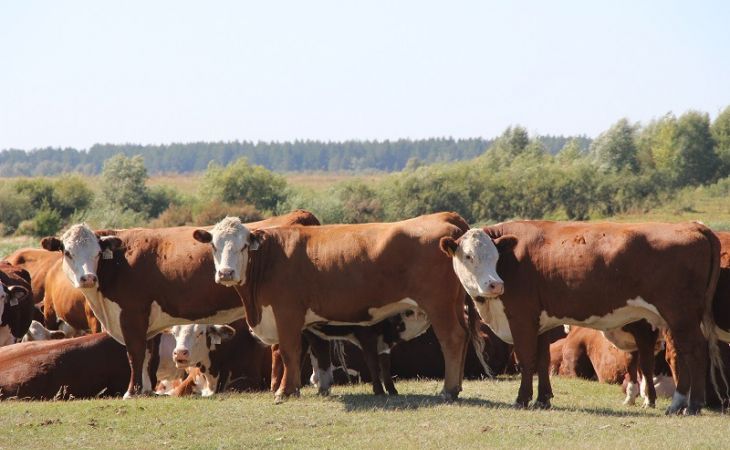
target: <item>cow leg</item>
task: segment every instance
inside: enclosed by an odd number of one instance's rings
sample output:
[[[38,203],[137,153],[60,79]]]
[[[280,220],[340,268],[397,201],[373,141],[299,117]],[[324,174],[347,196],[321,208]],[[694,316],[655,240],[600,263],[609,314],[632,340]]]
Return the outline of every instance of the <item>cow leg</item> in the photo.
[[[127,391],[124,396],[125,399],[138,395],[142,392],[143,384],[143,369],[145,364],[147,340],[146,336],[149,320],[149,314],[141,312],[133,312],[122,310],[120,316],[120,323],[130,365],[131,371],[130,383]]]
[[[313,374],[310,381],[318,387],[318,394],[324,396],[329,395],[331,387],[334,381],[333,368],[330,351],[330,344],[327,340],[322,339],[310,332],[305,330],[303,334],[305,338],[305,342],[309,345],[312,363]]]
[[[274,314],[279,336],[279,349],[281,353],[284,368],[283,377],[283,382],[275,394],[275,399],[276,403],[280,403],[290,396],[298,396],[301,382],[301,366],[300,362],[302,346],[302,329],[304,322],[304,313],[295,311],[274,311]]]
[[[90,305],[89,305],[88,301],[85,301],[84,308],[87,321],[89,327],[90,333],[97,333],[101,332],[101,325],[91,309]]]
[[[59,330],[59,324],[55,309],[51,300],[46,296],[44,296],[43,305],[43,317],[44,325],[47,329],[52,330]]]
[[[433,330],[439,342],[444,357],[445,371],[444,387],[441,393],[442,397],[449,401],[456,400],[462,387],[465,358],[468,344],[467,333],[467,328],[464,317],[462,297],[455,308],[448,309],[440,308],[431,308],[425,311],[431,321]]]
[[[510,323],[511,328],[514,340],[514,349],[521,368],[521,382],[517,398],[514,405],[519,408],[526,408],[532,399],[533,393],[533,376],[535,373],[538,361],[538,331],[536,327]]]
[[[275,392],[280,388],[283,377],[284,368],[280,350],[278,343],[271,346],[272,363],[271,370],[271,379],[270,388],[271,392]]]
[[[682,323],[683,326],[673,326],[670,322],[670,328],[676,348],[677,358],[677,386],[671,404],[665,413],[669,414],[679,414],[683,412],[689,415],[698,414],[705,402],[705,381],[708,357],[707,344],[701,331],[698,319],[697,323]]]
[[[355,337],[359,341],[366,364],[370,373],[373,392],[376,395],[384,395],[385,393],[382,385],[378,354],[378,336],[371,327],[358,327],[354,332]]]
[[[639,352],[631,352],[629,356],[629,363],[627,369],[626,377],[628,377],[628,382],[626,388],[626,397],[623,403],[624,405],[631,406],[635,405],[639,393],[638,380],[638,372]]]
[[[550,357],[550,352],[549,348],[550,344],[550,337],[548,333],[544,333],[538,336],[538,363],[537,367],[538,375],[538,396],[533,406],[539,409],[548,409],[551,407],[550,400],[553,396],[549,375]]]
[[[654,408],[657,396],[654,384],[655,360],[654,348],[655,350],[657,335],[655,331],[650,334],[641,336],[637,335],[635,337],[638,348],[638,358],[642,376],[641,387],[641,392],[644,397],[643,408]]]
[[[150,356],[147,366],[146,377],[150,384],[150,391],[152,391],[157,384],[157,370],[158,370],[160,361],[159,346],[162,335],[159,334],[147,341],[147,350]],[[145,380],[143,378],[143,385]]]
[[[386,391],[391,395],[398,395],[398,392],[394,385],[394,383],[391,372],[391,356],[389,351],[378,354],[381,372],[381,377],[385,386]]]

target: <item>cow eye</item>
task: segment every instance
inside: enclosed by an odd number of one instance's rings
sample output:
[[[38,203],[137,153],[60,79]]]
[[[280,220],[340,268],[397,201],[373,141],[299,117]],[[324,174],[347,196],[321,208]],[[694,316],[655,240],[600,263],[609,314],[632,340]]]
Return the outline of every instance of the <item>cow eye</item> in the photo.
[[[66,256],[67,258],[72,259],[72,257],[69,251],[64,251],[65,258]]]
[[[466,259],[468,260],[472,260],[473,259],[471,255],[466,255]]]

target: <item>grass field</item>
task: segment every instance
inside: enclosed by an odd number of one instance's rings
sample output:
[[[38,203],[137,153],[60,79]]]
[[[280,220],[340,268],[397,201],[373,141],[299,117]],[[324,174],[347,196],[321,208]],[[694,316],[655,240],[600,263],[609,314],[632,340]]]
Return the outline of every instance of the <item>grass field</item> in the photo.
[[[133,400],[85,400],[65,402],[4,402],[0,407],[0,423],[5,424],[1,448],[242,448],[477,448],[650,448],[723,448],[730,445],[730,436],[727,432],[728,418],[710,410],[699,417],[664,417],[663,412],[669,401],[659,401],[657,410],[621,406],[623,397],[618,386],[573,379],[554,378],[555,397],[552,410],[518,410],[511,407],[519,383],[514,379],[494,381],[467,381],[459,401],[453,404],[444,403],[435,395],[441,387],[441,380],[405,381],[398,383],[401,396],[376,398],[370,394],[368,385],[335,386],[331,398],[317,397],[312,387],[304,388],[300,397],[276,406],[270,393],[221,395],[210,398],[145,398]]]

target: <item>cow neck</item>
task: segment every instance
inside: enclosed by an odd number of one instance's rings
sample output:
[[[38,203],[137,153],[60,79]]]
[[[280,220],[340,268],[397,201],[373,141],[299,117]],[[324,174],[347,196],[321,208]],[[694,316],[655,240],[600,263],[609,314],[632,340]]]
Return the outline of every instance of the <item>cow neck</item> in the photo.
[[[259,324],[261,320],[261,314],[260,309],[263,305],[259,300],[259,294],[267,269],[267,263],[270,259],[270,250],[274,236],[270,236],[262,242],[258,250],[248,252],[248,258],[246,274],[246,280],[244,284],[234,286],[235,289],[243,303],[246,315],[246,320],[249,326],[253,327]]]

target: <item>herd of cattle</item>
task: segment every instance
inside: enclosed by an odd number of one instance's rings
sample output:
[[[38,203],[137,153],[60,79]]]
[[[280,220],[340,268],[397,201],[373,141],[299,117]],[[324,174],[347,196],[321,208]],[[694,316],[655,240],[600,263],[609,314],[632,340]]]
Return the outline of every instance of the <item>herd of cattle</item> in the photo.
[[[508,222],[484,228],[472,228],[456,213],[436,213],[399,222],[322,226],[313,214],[301,210],[248,225],[231,216],[211,227],[93,230],[83,223],[72,226],[60,237],[43,238],[40,249],[20,249],[0,263],[0,398],[59,399],[123,394],[125,398],[155,391],[173,395],[271,389],[277,401],[299,394],[300,385],[311,382],[326,396],[334,382],[369,379],[375,394],[397,394],[393,378],[444,377],[443,397],[455,400],[465,377],[482,377],[517,370],[522,376],[515,406],[527,408],[533,397],[533,375],[539,377],[535,408],[550,408],[550,374],[581,376],[625,385],[627,404],[633,404],[640,393],[651,408],[659,394],[673,397],[667,413],[697,414],[709,399],[723,406],[729,396],[723,361],[730,359],[730,233],[715,233],[700,223],[667,224],[661,223],[631,224],[524,221]]]

